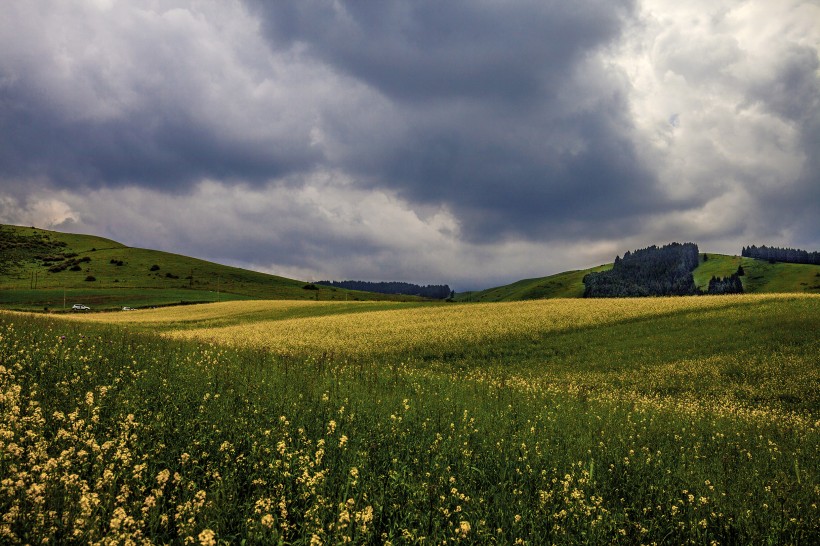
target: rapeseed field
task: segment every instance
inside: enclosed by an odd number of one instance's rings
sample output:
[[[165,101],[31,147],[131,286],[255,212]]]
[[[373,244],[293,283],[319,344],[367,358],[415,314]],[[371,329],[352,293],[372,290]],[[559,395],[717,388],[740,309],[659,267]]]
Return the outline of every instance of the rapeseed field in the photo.
[[[614,544],[811,544],[820,541],[820,426],[819,297],[774,295],[631,300],[581,300],[496,304],[413,306],[381,303],[240,302],[58,319],[13,313],[0,314],[0,543],[182,544]]]

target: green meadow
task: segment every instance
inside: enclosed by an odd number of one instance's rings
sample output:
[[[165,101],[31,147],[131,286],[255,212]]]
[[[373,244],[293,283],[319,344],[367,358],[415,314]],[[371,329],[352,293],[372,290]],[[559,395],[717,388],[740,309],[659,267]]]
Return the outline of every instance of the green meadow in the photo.
[[[814,544],[820,541],[820,437],[819,296],[762,295],[605,301],[573,300],[483,305],[440,305],[310,302],[264,307],[262,302],[239,302],[77,317],[0,312],[0,540],[5,543],[336,544]],[[298,332],[310,341],[301,350],[277,351],[277,331]],[[227,338],[243,329],[265,328],[269,334],[238,345]],[[346,340],[349,328],[384,340],[377,348]],[[508,324],[514,306],[543,320]]]

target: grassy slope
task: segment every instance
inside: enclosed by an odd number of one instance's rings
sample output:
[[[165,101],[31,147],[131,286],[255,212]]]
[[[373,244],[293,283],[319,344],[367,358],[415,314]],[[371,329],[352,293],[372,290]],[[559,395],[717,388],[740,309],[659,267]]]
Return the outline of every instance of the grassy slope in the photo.
[[[583,296],[584,286],[582,280],[587,273],[606,270],[612,268],[612,263],[585,270],[577,270],[565,272],[541,278],[525,279],[511,284],[475,292],[468,292],[457,294],[456,301],[488,302],[501,301],[512,301],[536,299],[563,298],[577,298]]]
[[[713,275],[720,277],[728,276],[737,271],[738,266],[742,265],[745,274],[742,278],[744,289],[747,293],[783,293],[787,292],[802,293],[820,293],[820,266],[804,264],[778,263],[772,264],[765,260],[716,254],[708,254],[709,259],[701,264],[693,273],[697,287],[704,289],[708,287],[709,280]]]
[[[742,265],[746,273],[742,279],[745,291],[749,293],[820,293],[820,267],[813,265],[782,263],[770,264],[768,261],[742,257],[708,253],[709,259],[704,262],[702,258],[699,266],[693,273],[696,285],[705,291],[712,276],[726,277],[737,271],[738,266]],[[490,302],[556,298],[578,298],[583,296],[584,287],[582,278],[588,273],[611,269],[612,263],[584,270],[565,272],[541,278],[525,279],[511,284],[475,292],[467,292],[456,295],[456,301]]]
[[[67,307],[75,303],[84,303],[97,309],[164,305],[176,303],[242,299],[379,300],[410,299],[350,290],[323,287],[316,290],[304,290],[305,282],[218,264],[172,253],[128,247],[114,241],[94,236],[71,234],[17,226],[1,226],[0,241],[13,242],[2,249],[3,264],[0,268],[0,307],[16,309],[63,309],[64,294]],[[38,256],[56,256],[77,253],[75,260],[91,259],[81,263],[79,271],[66,270],[56,273],[49,271],[49,267],[61,261],[45,263]],[[159,270],[151,271],[153,265],[159,265]],[[111,261],[123,261],[122,267]],[[86,281],[90,275],[97,280]]]

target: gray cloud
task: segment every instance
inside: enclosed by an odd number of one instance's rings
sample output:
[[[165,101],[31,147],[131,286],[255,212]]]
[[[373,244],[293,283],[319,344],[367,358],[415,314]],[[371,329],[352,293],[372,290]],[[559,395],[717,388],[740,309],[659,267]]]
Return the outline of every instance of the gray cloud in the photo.
[[[358,174],[375,186],[394,188],[400,196],[414,203],[447,203],[463,223],[465,237],[473,241],[518,237],[543,238],[572,222],[585,235],[617,219],[662,206],[663,196],[654,191],[652,172],[641,163],[633,149],[625,83],[618,72],[588,57],[617,38],[632,3],[528,3],[506,6],[498,4],[452,3],[407,4],[402,2],[358,3],[301,2],[296,4],[252,3],[263,18],[267,38],[275,50],[300,49],[364,83],[390,100],[391,114],[382,125],[345,118],[345,123],[326,126],[327,136],[346,143],[338,161],[347,170]]]
[[[89,4],[66,3],[56,6],[35,2],[11,4],[7,27],[0,62],[0,99],[3,128],[0,138],[0,174],[7,177],[44,176],[61,186],[99,186],[131,184],[172,189],[185,188],[205,176],[258,181],[303,171],[321,159],[321,151],[309,146],[309,130],[304,119],[309,111],[294,116],[286,112],[298,97],[311,98],[299,69],[272,59],[250,38],[240,36],[248,28],[233,29],[218,19],[223,15],[234,17],[243,15],[214,3],[206,13],[168,8],[152,12],[133,4],[116,4],[108,10],[96,10]],[[278,79],[276,69],[287,73]]]
[[[622,19],[633,8],[631,0],[578,2],[477,3],[466,1],[443,2],[428,1],[408,3],[394,0],[382,2],[335,2],[309,1],[294,3],[274,3],[252,0],[247,2],[261,14],[267,37],[275,49],[305,47],[309,53],[369,84],[394,99],[413,101],[447,98],[484,100],[493,98],[504,103],[543,99],[544,92],[568,75],[578,58],[597,46],[607,43],[619,34]]]

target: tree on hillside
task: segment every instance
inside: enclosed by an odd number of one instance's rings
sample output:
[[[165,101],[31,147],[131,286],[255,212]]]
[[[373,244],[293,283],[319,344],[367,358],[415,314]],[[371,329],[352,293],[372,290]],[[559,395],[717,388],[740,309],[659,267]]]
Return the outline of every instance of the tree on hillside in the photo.
[[[779,262],[809,264],[820,265],[820,252],[810,252],[798,249],[761,246],[760,248],[753,245],[748,247],[743,247],[741,255],[745,257],[767,260],[773,262]]]
[[[379,282],[357,281],[350,280],[346,281],[319,281],[317,284],[339,288],[372,292],[386,294],[392,294],[411,295],[434,299],[444,299],[450,296],[452,291],[448,285],[431,285],[423,286],[402,282]]]
[[[584,276],[585,297],[612,297],[690,295],[699,293],[693,279],[692,272],[699,264],[699,253],[697,245],[690,243],[681,244],[674,242],[659,248],[655,245],[632,252],[627,251],[622,258],[616,256],[612,270],[593,273]]]
[[[742,282],[737,273],[730,275],[730,277],[720,278],[713,276],[710,280],[707,294],[738,294],[743,293],[743,287]]]

